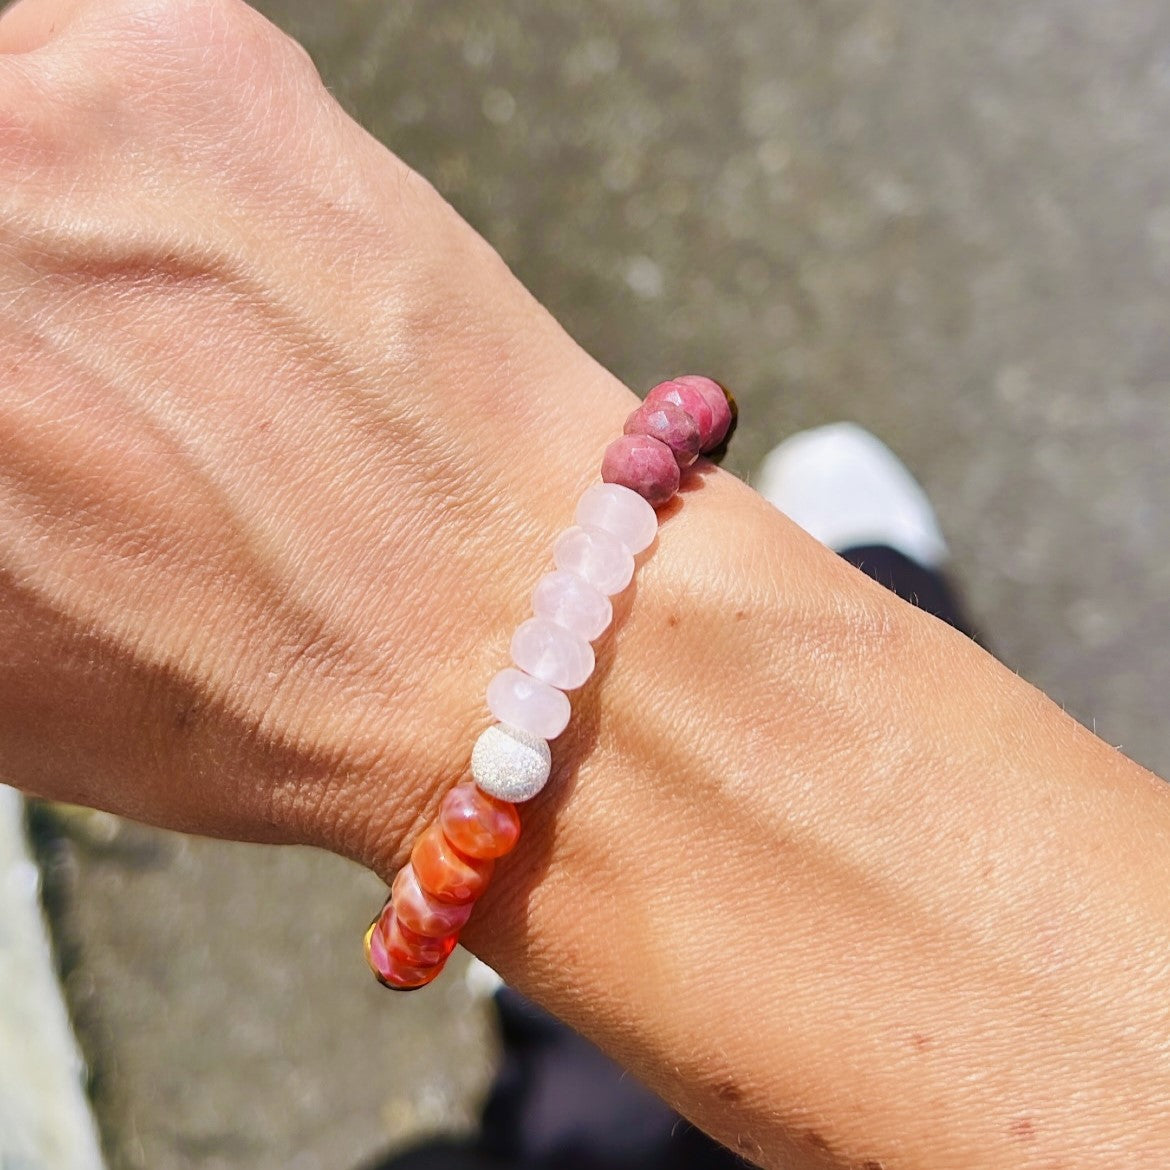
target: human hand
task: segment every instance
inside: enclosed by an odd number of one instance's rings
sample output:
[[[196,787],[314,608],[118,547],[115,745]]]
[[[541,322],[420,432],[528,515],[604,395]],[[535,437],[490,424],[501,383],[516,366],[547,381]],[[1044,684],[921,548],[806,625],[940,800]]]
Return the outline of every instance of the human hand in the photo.
[[[239,0],[21,0],[0,22],[0,434],[0,753],[7,780],[27,790],[205,834],[326,845],[387,873],[441,791],[465,770],[470,744],[487,717],[481,697],[574,497],[589,480],[634,398],[576,347],[434,191],[349,119],[324,88],[304,51]]]

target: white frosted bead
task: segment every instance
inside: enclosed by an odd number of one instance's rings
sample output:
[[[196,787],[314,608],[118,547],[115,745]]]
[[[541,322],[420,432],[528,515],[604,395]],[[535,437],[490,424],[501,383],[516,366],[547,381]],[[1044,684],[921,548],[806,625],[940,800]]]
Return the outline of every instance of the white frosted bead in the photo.
[[[608,598],[575,574],[560,569],[544,574],[533,591],[532,606],[535,614],[569,630],[585,641],[591,641],[599,637],[612,621],[612,606]]]
[[[632,552],[617,538],[604,530],[590,527],[574,526],[563,531],[554,544],[553,555],[557,567],[580,577],[604,594],[611,595],[621,592],[629,583],[633,575],[634,563]]]
[[[471,773],[479,788],[490,795],[511,803],[526,801],[539,793],[548,781],[551,768],[551,754],[548,744],[544,739],[507,724],[497,723],[485,730],[476,741],[471,755]]]
[[[569,699],[559,690],[515,668],[505,668],[492,678],[487,690],[487,704],[494,717],[501,722],[543,739],[554,739],[565,729],[570,716]]]
[[[511,655],[514,662],[523,671],[561,690],[575,690],[587,681],[594,668],[594,654],[590,644],[569,631],[540,616],[524,621],[516,630],[511,641]]]
[[[657,515],[653,507],[635,491],[616,483],[596,483],[583,493],[576,510],[575,519],[578,525],[601,529],[616,537],[635,555],[653,543],[658,527]]]

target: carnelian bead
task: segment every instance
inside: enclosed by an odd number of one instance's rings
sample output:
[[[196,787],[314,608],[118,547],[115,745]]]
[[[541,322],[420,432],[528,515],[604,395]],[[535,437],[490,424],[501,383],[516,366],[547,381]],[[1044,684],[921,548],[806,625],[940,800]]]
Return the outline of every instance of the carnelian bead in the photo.
[[[427,985],[435,980],[445,967],[445,963],[441,963],[434,966],[425,968],[415,968],[404,965],[394,964],[386,975],[381,977],[383,984],[395,990],[414,990]]]
[[[516,845],[521,829],[519,814],[513,805],[481,791],[475,784],[461,783],[448,792],[441,805],[438,820],[448,841],[463,854],[475,859],[496,859],[507,853]]]
[[[441,902],[422,889],[412,866],[408,864],[399,871],[392,885],[392,899],[395,912],[400,923],[415,933],[427,937],[439,937],[458,932],[466,923],[471,914],[473,908],[471,903],[454,904]]]
[[[365,938],[365,951],[368,964],[381,984],[396,990],[409,990],[423,986],[434,980],[445,966],[445,960],[436,964],[423,966],[403,963],[391,956],[387,950],[383,934],[377,921],[368,929]]]
[[[377,929],[389,957],[400,964],[419,967],[430,966],[444,962],[453,950],[458,940],[456,933],[439,938],[420,935],[403,926],[392,909],[380,917]]]
[[[494,867],[494,861],[465,856],[447,839],[440,825],[436,820],[421,834],[412,850],[411,863],[419,883],[423,890],[441,902],[454,903],[471,902],[478,898],[487,885]]]

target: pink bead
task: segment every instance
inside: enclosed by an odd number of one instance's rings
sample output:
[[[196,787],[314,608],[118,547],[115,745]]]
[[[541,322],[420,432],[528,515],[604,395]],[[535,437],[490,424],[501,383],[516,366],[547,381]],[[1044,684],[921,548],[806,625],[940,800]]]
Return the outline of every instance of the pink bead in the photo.
[[[505,668],[492,678],[487,690],[487,704],[495,719],[539,738],[549,740],[556,738],[566,727],[571,714],[569,700],[561,691],[514,668]]]
[[[575,512],[576,524],[585,527],[599,528],[615,535],[635,556],[649,546],[657,534],[658,520],[653,508],[635,491],[616,483],[598,483],[591,486],[583,493]]]
[[[558,568],[581,577],[600,592],[608,596],[619,593],[628,586],[634,571],[633,553],[617,537],[601,529],[581,526],[567,528],[557,539],[553,549],[554,560]],[[504,723],[508,721],[497,715]]]
[[[610,443],[605,452],[601,472],[603,481],[624,486],[636,492],[654,508],[666,503],[677,491],[680,481],[679,467],[672,451],[659,440],[644,435],[624,435]]]
[[[399,871],[392,885],[392,903],[400,921],[410,930],[427,937],[441,937],[458,932],[467,922],[472,911],[472,903],[453,904],[441,902],[425,892],[419,884],[412,866],[408,864]]]
[[[511,851],[519,839],[521,825],[519,815],[513,805],[482,792],[474,783],[460,783],[448,792],[440,806],[439,821],[445,835],[460,852],[473,858],[496,859]]]
[[[535,615],[552,621],[587,641],[592,641],[603,633],[612,620],[612,606],[609,599],[575,574],[556,569],[542,577],[534,590],[532,604]]]
[[[698,425],[692,416],[680,407],[668,402],[661,402],[654,405],[643,405],[629,415],[624,426],[624,433],[628,435],[640,434],[650,436],[665,444],[671,449],[680,468],[688,467],[697,459],[700,449],[700,435]]]
[[[706,452],[719,445],[725,438],[732,422],[732,411],[726,395],[718,383],[711,379],[698,375],[686,375],[673,379],[675,383],[695,389],[702,395],[712,411],[712,421],[709,433],[701,436],[700,450]]]
[[[587,681],[594,668],[594,654],[590,645],[569,631],[545,619],[537,617],[523,622],[515,631],[511,641],[511,655],[515,664],[526,673],[563,691],[578,689]]]
[[[704,449],[713,431],[714,419],[712,409],[705,396],[695,388],[671,379],[653,387],[644,400],[644,404],[651,407],[664,404],[671,404],[681,408],[695,420],[700,434],[700,449]]]

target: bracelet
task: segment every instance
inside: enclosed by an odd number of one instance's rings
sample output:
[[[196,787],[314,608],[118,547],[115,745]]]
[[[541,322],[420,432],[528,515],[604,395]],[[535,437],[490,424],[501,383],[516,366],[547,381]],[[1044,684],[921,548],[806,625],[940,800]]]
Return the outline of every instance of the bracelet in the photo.
[[[446,792],[437,816],[416,841],[408,864],[396,874],[387,903],[365,934],[366,960],[379,982],[396,991],[423,987],[439,975],[497,862],[517,844],[521,825],[515,805],[535,797],[547,783],[552,768],[549,742],[562,734],[571,716],[567,692],[582,687],[594,670],[592,643],[612,622],[611,597],[623,591],[633,578],[635,556],[649,547],[657,534],[657,509],[668,502],[679,489],[681,475],[702,454],[718,462],[738,421],[735,400],[718,382],[691,374],[655,386],[626,421],[623,434],[605,449],[600,482],[588,488],[577,503],[574,525],[560,534],[553,546],[554,568],[538,581],[531,599],[534,616],[517,627],[511,642],[512,666],[499,671],[487,687],[487,705],[496,722],[480,735],[470,755],[470,777]]]

